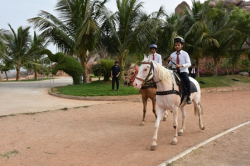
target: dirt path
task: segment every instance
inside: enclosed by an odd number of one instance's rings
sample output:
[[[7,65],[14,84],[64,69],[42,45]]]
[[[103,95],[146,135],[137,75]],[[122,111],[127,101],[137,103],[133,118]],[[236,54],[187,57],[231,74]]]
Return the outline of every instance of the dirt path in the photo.
[[[180,159],[169,165],[173,166],[219,166],[217,165],[226,166],[249,166],[250,164],[250,125],[246,125],[246,126],[231,132],[213,141],[206,145],[201,147]]]
[[[205,110],[203,120],[206,129],[202,132],[198,126],[198,117],[194,117],[193,105],[186,107],[187,113],[186,130],[183,136],[178,137],[178,145],[174,146],[170,144],[173,137],[172,113],[166,122],[161,122],[158,138],[158,146],[157,150],[153,152],[149,150],[152,139],[155,119],[151,111],[151,105],[149,102],[145,126],[138,126],[142,117],[142,103],[136,102],[121,102],[110,104],[103,104],[64,111],[60,110],[42,113],[34,115],[19,115],[0,118],[0,139],[1,137],[0,146],[0,165],[24,165],[53,166],[58,165],[62,166],[89,165],[115,165],[150,166],[157,165],[187,149],[219,133],[244,122],[250,120],[249,91],[239,91],[241,92],[218,93],[207,93],[202,95],[202,103]],[[179,111],[179,125],[181,121],[181,114]],[[243,153],[236,150],[235,153]]]

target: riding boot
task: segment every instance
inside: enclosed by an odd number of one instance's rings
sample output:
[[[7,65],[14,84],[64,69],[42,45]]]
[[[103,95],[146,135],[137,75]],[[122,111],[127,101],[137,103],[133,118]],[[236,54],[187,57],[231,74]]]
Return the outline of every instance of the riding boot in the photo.
[[[187,101],[186,99],[187,103],[188,104],[192,104],[192,102],[190,96],[187,96]]]

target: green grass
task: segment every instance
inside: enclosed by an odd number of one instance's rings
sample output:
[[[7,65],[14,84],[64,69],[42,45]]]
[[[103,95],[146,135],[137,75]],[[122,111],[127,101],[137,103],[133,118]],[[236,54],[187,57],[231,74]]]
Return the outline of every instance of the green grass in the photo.
[[[124,87],[123,85],[123,81],[120,81],[120,85],[119,92],[116,91],[116,85],[114,91],[112,91],[112,85],[111,81],[106,82],[102,81],[95,81],[91,83],[87,83],[79,85],[70,85],[62,87],[58,87],[57,90],[59,93],[60,94],[76,96],[114,96],[133,95],[137,95],[139,94],[139,90],[134,88],[135,87]],[[51,91],[55,92],[54,90]]]
[[[206,84],[201,84],[200,82],[200,86],[201,88],[218,87],[225,87],[236,86],[242,83],[250,83],[250,77],[246,77],[237,75],[228,75],[230,76],[225,76],[209,77],[204,77],[196,78],[196,79],[198,82],[201,81],[205,83]],[[234,81],[231,79],[235,79],[240,81]]]
[[[118,92],[115,90],[113,93],[111,86],[111,81],[107,82],[101,81],[93,81],[95,82],[78,85],[70,85],[62,87],[55,88],[54,91],[52,88],[52,92],[54,92],[60,94],[75,96],[114,96],[133,95],[137,95],[139,94],[139,90],[132,87],[124,87],[123,85],[123,81],[120,81],[120,91]],[[203,77],[197,78],[198,83],[200,80],[206,84],[200,84],[201,88],[216,87],[224,87],[242,85],[241,83],[250,83],[250,77],[246,77],[235,75],[231,76],[230,74],[230,76],[226,76],[208,77]],[[236,79],[240,81],[234,81],[231,79]]]
[[[5,154],[0,154],[0,157],[9,159],[11,155],[15,155],[19,153],[17,150],[13,149],[12,151],[4,153]]]

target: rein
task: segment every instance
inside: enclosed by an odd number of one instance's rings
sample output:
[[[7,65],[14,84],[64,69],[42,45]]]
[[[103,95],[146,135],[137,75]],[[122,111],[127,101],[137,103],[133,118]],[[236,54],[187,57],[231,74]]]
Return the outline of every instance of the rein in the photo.
[[[156,95],[164,95],[175,94],[181,96],[181,93],[178,91],[174,89],[174,79],[172,75],[172,90],[166,91],[158,91],[157,90]],[[154,72],[154,66],[152,61],[150,62],[143,62],[140,64],[149,64],[150,66],[150,70],[145,80],[138,77],[135,77],[135,79],[137,79],[144,82],[143,83],[143,84],[148,81],[149,81],[148,79]],[[158,81],[154,83],[157,83],[161,81],[161,80]],[[153,73],[152,72],[153,69]]]

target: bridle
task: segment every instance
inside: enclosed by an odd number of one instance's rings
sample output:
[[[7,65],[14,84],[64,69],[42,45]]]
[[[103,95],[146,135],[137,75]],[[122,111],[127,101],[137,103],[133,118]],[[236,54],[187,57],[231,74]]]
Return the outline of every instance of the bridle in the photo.
[[[136,66],[132,67],[129,67],[129,69],[134,69],[135,71],[134,76],[132,77],[126,77],[130,80],[130,84],[131,86],[136,77],[138,73],[138,67]]]
[[[144,79],[137,77],[134,78],[143,82],[142,84],[147,83],[145,82],[149,81],[149,78],[152,74],[153,76],[154,70],[154,68],[153,61],[149,62],[143,62],[140,64],[146,64],[150,65],[150,69],[148,74],[146,78]],[[160,80],[156,82],[154,81],[156,83],[160,82],[162,80]]]

